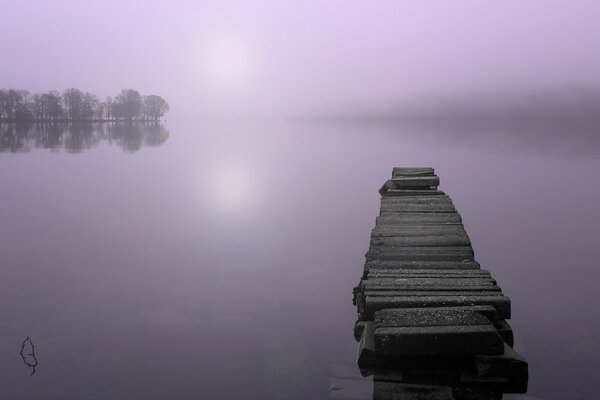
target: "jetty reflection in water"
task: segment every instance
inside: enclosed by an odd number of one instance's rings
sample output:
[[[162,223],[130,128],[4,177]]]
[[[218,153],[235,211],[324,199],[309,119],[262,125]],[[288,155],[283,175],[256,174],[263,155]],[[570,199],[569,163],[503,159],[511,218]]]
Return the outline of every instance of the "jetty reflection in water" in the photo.
[[[476,371],[471,370],[473,362],[467,358],[455,357],[435,358],[419,357],[407,358],[400,363],[396,360],[387,370],[383,367],[371,370],[361,367],[361,373],[365,376],[373,375],[373,400],[464,400],[468,399],[489,400],[499,400],[505,398],[504,393],[523,393],[527,391],[527,381],[510,380],[494,377],[482,378],[477,376]]]
[[[93,148],[104,142],[110,145],[116,145],[128,152],[135,152],[146,146],[161,146],[169,137],[169,132],[162,124],[156,123],[117,122],[105,123],[57,123],[0,123],[0,152],[26,152],[36,148],[43,148],[55,150],[63,149],[72,153],[76,153]]]

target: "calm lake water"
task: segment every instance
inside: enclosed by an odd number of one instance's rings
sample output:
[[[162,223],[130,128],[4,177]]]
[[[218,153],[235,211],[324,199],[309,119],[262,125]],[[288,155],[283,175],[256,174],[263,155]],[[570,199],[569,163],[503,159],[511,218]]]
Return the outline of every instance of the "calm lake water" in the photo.
[[[441,189],[450,194],[462,216],[479,262],[492,273],[512,301],[515,347],[530,363],[529,393],[516,399],[589,399],[597,397],[597,374],[600,368],[600,323],[598,319],[600,276],[600,128],[561,130],[553,126],[428,126],[356,123],[169,123],[163,127],[101,127],[52,129],[32,126],[19,133],[12,128],[0,127],[0,397],[8,399],[365,399],[371,394],[371,381],[359,377],[352,329],[356,316],[351,293],[359,279],[379,203],[378,187],[390,176],[392,166],[434,166],[441,179]],[[20,359],[21,342],[29,335],[34,341],[39,364],[34,377]]]

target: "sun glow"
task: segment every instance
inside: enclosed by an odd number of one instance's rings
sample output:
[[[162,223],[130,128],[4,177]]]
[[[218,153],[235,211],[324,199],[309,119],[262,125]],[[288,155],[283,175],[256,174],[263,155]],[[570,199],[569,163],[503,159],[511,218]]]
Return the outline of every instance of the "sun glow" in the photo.
[[[235,164],[227,164],[217,165],[207,170],[201,188],[206,205],[214,212],[220,215],[238,216],[252,214],[259,205],[262,192],[261,180],[258,173],[247,165],[242,166],[239,163]]]
[[[220,35],[213,35],[207,38],[201,50],[201,60],[202,74],[203,78],[207,83],[220,89],[228,89],[240,87],[242,85],[248,83],[253,74],[255,65],[255,52],[250,42],[243,37],[231,34],[222,34]]]

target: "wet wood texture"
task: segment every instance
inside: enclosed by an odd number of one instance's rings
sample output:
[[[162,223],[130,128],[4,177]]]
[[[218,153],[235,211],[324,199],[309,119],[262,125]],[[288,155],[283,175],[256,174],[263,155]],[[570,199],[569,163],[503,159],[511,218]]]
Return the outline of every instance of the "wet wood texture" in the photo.
[[[390,360],[418,356],[463,356],[476,361],[468,373],[462,374],[477,382],[496,377],[526,386],[527,362],[513,350],[513,332],[506,321],[511,315],[511,301],[503,293],[490,271],[484,269],[476,262],[470,239],[462,223],[462,219],[450,197],[438,189],[439,179],[432,167],[418,168],[393,168],[392,177],[380,188],[381,200],[380,213],[371,234],[370,244],[361,281],[354,291],[354,300],[359,316],[354,332],[359,343],[359,365],[366,368],[383,362],[389,367]]]

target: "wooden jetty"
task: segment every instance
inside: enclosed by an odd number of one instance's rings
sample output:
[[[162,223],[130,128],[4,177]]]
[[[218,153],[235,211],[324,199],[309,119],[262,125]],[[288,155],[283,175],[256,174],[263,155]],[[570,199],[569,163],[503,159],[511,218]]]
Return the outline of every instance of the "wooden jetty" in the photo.
[[[372,234],[361,281],[354,291],[354,300],[359,316],[354,332],[359,344],[358,363],[364,375],[374,375],[376,392],[378,387],[385,392],[403,391],[406,384],[425,384],[437,396],[444,387],[453,388],[450,393],[471,388],[492,393],[489,398],[497,398],[498,393],[527,391],[528,364],[513,348],[514,342],[512,329],[506,321],[511,315],[511,303],[489,271],[482,268],[475,259],[470,240],[451,198],[438,188],[440,181],[433,168],[393,168],[392,177],[380,188],[381,206]],[[403,385],[390,389],[393,383]],[[451,399],[459,397],[431,397]]]

